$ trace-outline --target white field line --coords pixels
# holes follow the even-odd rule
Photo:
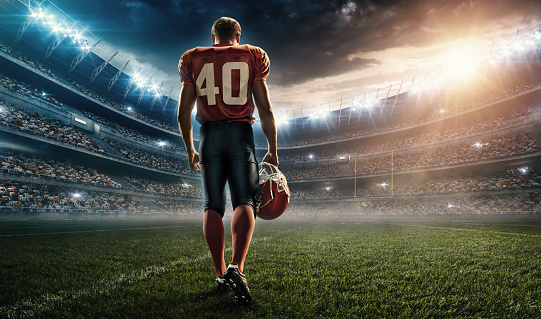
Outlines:
[[[78,290],[61,291],[56,294],[46,294],[36,298],[30,298],[16,303],[12,305],[0,307],[0,317],[5,318],[26,318],[36,316],[42,312],[47,311],[79,298],[89,296],[92,298],[102,294],[106,294],[125,284],[131,284],[135,282],[144,280],[151,277],[160,275],[169,271],[176,267],[200,261],[206,259],[211,258],[210,251],[192,259],[179,259],[165,265],[159,266],[150,266],[144,269],[133,271],[132,273],[122,274],[112,278],[100,280],[97,284],[92,285],[91,287]],[[250,245],[269,239],[271,237],[253,238]],[[231,251],[230,246],[224,251]]]
[[[518,233],[509,232],[493,231],[488,230],[472,229],[453,227],[433,226],[425,225],[405,224],[401,224],[399,225],[410,226],[429,228],[444,229],[448,230],[461,231],[469,231],[473,232],[490,233],[496,234],[511,235],[519,236],[532,237],[541,238],[541,235],[530,234]]]
[[[493,225],[499,226],[499,225],[503,226],[516,227],[528,227],[541,228],[541,225],[520,224],[510,224],[504,223],[506,224],[498,223],[484,223],[486,224],[480,223],[472,223],[468,222],[463,224],[472,225],[478,225],[482,226]]]
[[[66,231],[52,232],[38,233],[16,234],[12,234],[0,235],[0,237],[11,237],[32,236],[47,235],[70,234],[83,233],[106,232],[128,231],[133,230],[140,230],[161,229],[176,228],[189,227],[187,226],[163,226],[159,227],[150,227],[132,228],[110,229],[89,230],[73,231]]]

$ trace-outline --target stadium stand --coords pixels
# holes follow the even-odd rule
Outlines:
[[[541,89],[537,56],[525,62],[510,63],[485,73],[486,78],[463,88],[446,87],[428,92],[409,92],[380,100],[373,110],[358,111],[349,106],[340,110],[355,117],[345,125],[335,123],[337,116],[318,122],[307,117],[295,119],[295,125],[281,129],[279,140],[281,169],[288,179],[293,198],[285,216],[302,217],[353,215],[366,217],[369,208],[373,216],[386,217],[476,214],[541,214],[541,180],[539,169],[541,154],[541,135],[536,125],[541,117]],[[93,68],[88,65],[77,72],[67,72],[65,60],[43,58],[42,48],[27,45],[24,40],[16,43],[2,35],[0,46],[0,59],[4,66],[0,75],[0,159],[2,164],[0,180],[0,209],[9,212],[71,211],[92,214],[96,212],[121,212],[125,214],[156,214],[200,216],[203,196],[198,174],[189,171],[184,149],[173,117],[159,116],[152,111],[151,98],[126,93],[117,87],[110,93],[101,85],[87,81]],[[260,134],[256,136],[258,159],[262,156],[266,147]],[[87,124],[74,123],[76,118]]]
[[[90,214],[103,213],[140,213],[148,211],[140,201],[135,201],[129,196],[103,192],[89,192],[43,184],[22,183],[9,180],[0,180],[0,212],[4,213],[9,212],[23,211],[32,212],[63,212],[67,211]]]

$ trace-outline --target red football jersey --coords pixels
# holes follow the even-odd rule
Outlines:
[[[197,111],[196,118],[200,123],[208,121],[243,120],[251,123],[254,110],[254,103],[252,99],[251,89],[253,82],[267,79],[269,72],[270,63],[266,53],[259,47],[248,45],[217,44],[210,47],[199,47],[186,51],[182,56],[179,62],[179,74],[183,85],[193,86],[197,93]]]

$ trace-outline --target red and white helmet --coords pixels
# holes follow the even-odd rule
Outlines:
[[[275,166],[267,162],[263,162],[260,164],[259,179],[259,184],[257,214],[260,218],[267,220],[274,219],[282,215],[288,206],[290,199],[290,191],[288,187],[286,179],[282,172]]]

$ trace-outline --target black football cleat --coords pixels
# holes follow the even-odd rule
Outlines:
[[[222,277],[224,276],[220,276],[215,279],[216,288],[219,293],[224,293],[228,289],[227,286],[226,280]]]
[[[253,298],[250,293],[247,283],[245,275],[240,273],[238,266],[234,264],[230,264],[228,268],[223,276],[227,283],[232,289],[235,295],[236,300],[240,302],[251,302]]]

